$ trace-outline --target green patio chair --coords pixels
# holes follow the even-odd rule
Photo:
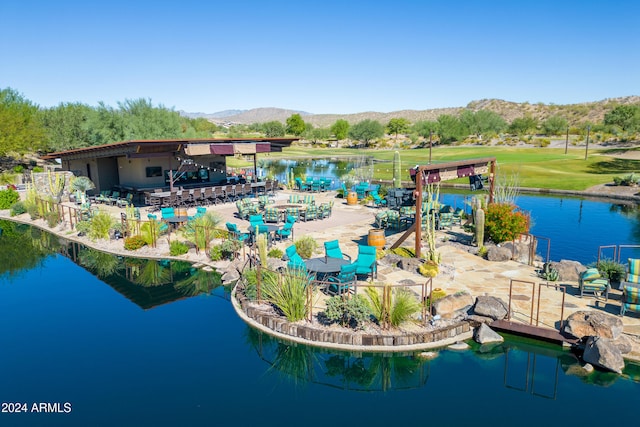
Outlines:
[[[285,209],[285,214],[286,214],[288,218],[289,216],[295,219],[295,221],[299,221],[300,219],[300,212],[299,208],[295,207],[288,207],[286,208]]]
[[[295,204],[299,203],[299,195],[297,194],[291,194],[288,199],[288,203]]]
[[[304,195],[302,202],[303,203],[307,205],[315,205],[315,197],[312,195]]]
[[[591,293],[597,297],[603,294],[606,302],[608,299],[608,295],[610,288],[610,284],[608,279],[602,277],[599,271],[595,268],[589,268],[580,274],[579,280],[580,296],[581,298],[586,293]]]
[[[376,213],[375,217],[375,221],[376,227],[381,229],[387,227],[388,223],[387,218],[388,220],[388,212],[390,212],[386,210]]]
[[[621,306],[620,315],[623,317],[627,310],[636,312],[640,312],[640,288],[636,287],[632,285],[623,285],[621,302]]]
[[[307,208],[301,211],[301,217],[305,222],[310,220],[314,220],[318,218],[318,208],[314,205],[308,205]]]
[[[270,223],[268,222],[278,223],[280,220],[280,213],[278,209],[276,208],[266,208],[264,214],[264,222]]]

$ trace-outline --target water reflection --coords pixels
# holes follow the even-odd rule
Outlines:
[[[284,342],[251,328],[247,328],[247,340],[256,351],[261,359],[269,364],[269,370],[277,374],[282,374],[295,383],[301,385],[309,382],[335,388],[353,391],[387,391],[419,388],[425,385],[429,376],[429,364],[426,359],[409,354],[362,353],[358,354],[330,350],[320,350],[312,347]]]
[[[56,237],[51,234],[30,226],[6,220],[0,220],[0,227],[3,231],[0,234],[0,278],[6,278],[10,280],[16,279],[22,271],[30,270],[37,267],[41,267],[45,259],[53,253],[59,245]]]
[[[432,369],[441,369],[441,361],[449,361],[459,353],[439,349],[441,354],[435,359],[429,360],[412,353],[399,354],[373,353],[351,353],[332,350],[325,350],[281,341],[251,328],[247,328],[247,341],[254,349],[260,358],[268,364],[268,372],[283,376],[298,386],[311,383],[344,390],[366,392],[418,389],[426,387]],[[504,388],[509,391],[528,394],[533,398],[556,400],[563,384],[577,377],[585,384],[608,387],[617,381],[627,379],[640,383],[640,365],[628,363],[622,376],[609,372],[600,371],[586,372],[576,355],[560,346],[508,335],[504,343],[482,346],[470,341],[471,350],[465,356],[485,361],[498,361],[503,368],[489,370],[499,377]]]
[[[340,188],[342,180],[350,187],[361,181],[371,181],[373,178],[373,171],[374,159],[370,156],[346,156],[344,157],[318,157],[291,159],[261,159],[258,164],[262,171],[262,175],[270,175],[282,182],[289,182],[295,177],[303,177],[328,178],[332,181],[330,189],[334,190]]]
[[[65,256],[97,277],[141,308],[147,309],[183,298],[210,293],[215,289],[222,286],[221,274],[207,267],[197,269],[190,263],[183,261],[149,259],[118,256],[81,245],[31,226],[2,220],[0,226],[3,230],[0,236],[0,278],[16,279],[22,271],[26,271],[42,266],[47,258],[56,254]],[[230,290],[226,289],[227,298]]]

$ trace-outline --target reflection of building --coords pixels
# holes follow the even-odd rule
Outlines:
[[[63,170],[71,171],[77,176],[88,176],[96,186],[95,191],[109,190],[115,187],[137,190],[168,186],[171,170],[174,175],[181,168],[181,172],[176,183],[180,185],[211,185],[226,183],[226,157],[236,155],[253,156],[255,165],[257,155],[261,153],[280,152],[298,138],[256,138],[234,139],[221,139],[171,140],[133,140],[83,148],[48,154],[43,159],[60,159]],[[185,168],[186,160],[190,165]]]
[[[206,271],[194,268],[190,263],[183,261],[177,261],[121,257],[85,247],[75,242],[69,242],[59,251],[80,266],[86,269],[126,298],[144,310],[149,309],[195,295],[201,292],[208,292],[221,284],[218,273],[214,271]]]

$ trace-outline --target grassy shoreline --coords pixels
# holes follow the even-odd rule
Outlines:
[[[585,161],[585,147],[570,147],[566,155],[563,148],[510,147],[492,146],[439,146],[432,149],[431,157],[433,163],[485,157],[496,157],[498,165],[498,173],[508,176],[517,175],[520,187],[560,190],[583,191],[591,187],[612,182],[614,177],[623,176],[635,171],[640,171],[640,160],[624,158],[624,152],[616,153],[598,148],[591,149]],[[272,153],[265,159],[289,159],[300,157],[352,156],[363,155],[372,156],[376,161],[374,168],[374,180],[388,181],[392,179],[392,163],[395,150],[322,148],[291,147],[280,153]],[[428,164],[429,148],[400,150],[403,175],[403,180],[409,181],[408,169],[418,164]],[[229,166],[243,167],[247,166],[251,167],[253,163],[229,159]],[[463,184],[467,180],[458,180]]]

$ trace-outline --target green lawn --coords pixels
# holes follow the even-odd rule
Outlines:
[[[432,148],[432,163],[487,157],[496,157],[498,165],[498,173],[510,176],[516,173],[521,187],[575,190],[584,190],[594,185],[612,182],[614,177],[640,171],[640,160],[632,160],[613,157],[617,154],[615,150],[590,150],[588,160],[584,160],[585,148],[570,148],[568,154],[564,155],[564,149],[547,148],[483,147],[476,146],[450,147],[443,146]],[[389,161],[374,164],[374,179],[391,180],[394,150],[328,149],[291,147],[280,153],[270,153],[269,158],[317,157],[343,155],[369,155],[380,161]],[[408,168],[429,163],[429,148],[421,149],[401,150],[401,156],[403,179],[409,181]],[[229,166],[252,166],[252,162],[245,162],[229,158]]]

